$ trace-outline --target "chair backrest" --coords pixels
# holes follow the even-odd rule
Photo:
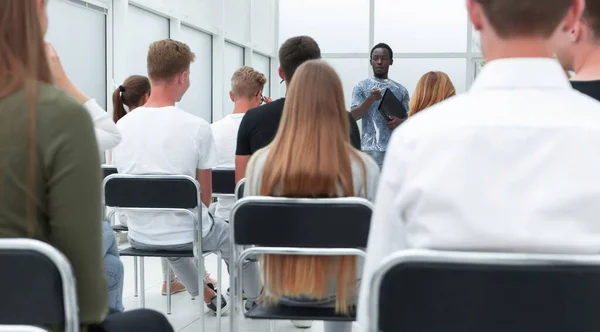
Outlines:
[[[113,166],[107,165],[102,165],[103,177],[103,179],[113,174],[117,174],[118,172],[117,168]]]
[[[374,275],[371,284],[369,313],[370,332],[413,331],[442,331],[446,332],[473,331],[499,332],[512,331],[548,331],[552,332],[567,331],[600,331],[600,316],[597,311],[600,294],[600,255],[581,256],[480,253],[458,252],[440,252],[413,250],[397,253],[385,259]]]
[[[245,179],[241,179],[236,185],[235,190],[235,195],[236,201],[241,200],[244,196],[245,184],[247,180],[244,178]]]
[[[236,203],[233,209],[231,222],[233,229],[235,245],[253,245],[279,247],[329,248],[366,248],[369,231],[372,208],[371,203],[361,198],[302,199],[279,198],[258,196],[244,198]]]
[[[103,187],[104,191],[103,197],[105,205],[111,207],[141,209],[192,209],[200,206],[200,188],[198,182],[190,176],[170,175],[136,175],[114,174],[107,177],[104,181]]]
[[[214,197],[223,196],[233,196],[235,193],[236,184],[235,179],[235,169],[216,168],[212,170],[212,193]]]
[[[0,264],[3,268],[0,278],[1,284],[5,286],[2,292],[3,301],[0,301],[0,325],[58,325],[65,324],[65,331],[75,331],[79,329],[78,311],[75,282],[70,264],[63,254],[53,247],[40,241],[29,239],[0,239]]]

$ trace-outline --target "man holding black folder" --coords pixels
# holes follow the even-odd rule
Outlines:
[[[366,79],[357,83],[353,90],[352,97],[352,113],[356,120],[362,119],[362,141],[361,150],[370,155],[381,168],[392,131],[406,119],[409,107],[409,95],[406,87],[388,78],[389,68],[393,63],[393,51],[387,44],[379,43],[371,51],[370,61],[373,69],[374,77]]]

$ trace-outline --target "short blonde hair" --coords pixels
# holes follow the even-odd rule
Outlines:
[[[257,95],[258,91],[262,90],[267,82],[267,79],[265,75],[248,66],[243,66],[236,71],[233,75],[231,79],[231,88],[233,95],[235,99],[242,97],[250,99]]]
[[[151,80],[170,80],[177,74],[189,70],[191,64],[195,59],[195,55],[191,50],[189,46],[181,42],[169,39],[154,42],[150,46],[147,59],[147,63],[148,75]]]

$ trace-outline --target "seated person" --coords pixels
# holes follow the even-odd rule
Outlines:
[[[418,82],[410,102],[410,108],[409,117],[414,115],[423,110],[441,102],[456,95],[456,91],[455,88],[447,74],[437,71],[439,72],[429,72],[422,76],[422,77]]]
[[[132,75],[125,79],[125,80],[113,93],[113,121],[116,123],[130,112],[144,105],[149,99],[151,92],[151,85],[149,80],[146,76],[136,75]]]
[[[211,126],[215,140],[218,157],[218,167],[235,169],[235,153],[238,129],[244,115],[249,109],[257,107],[263,103],[272,101],[267,97],[263,97],[262,93],[267,80],[266,76],[250,67],[245,66],[240,68],[236,71],[231,79],[231,85],[230,98],[235,104],[233,113],[214,123]],[[215,216],[229,222],[231,210],[235,202],[235,197],[220,197],[216,203],[215,212]]]
[[[96,137],[101,153],[115,146],[120,142],[121,138],[116,126],[111,120],[108,114],[97,103],[94,99],[90,99],[82,92],[77,87],[68,77],[53,46],[47,42],[46,45],[46,53],[50,65],[53,81],[57,86],[67,93],[84,106],[93,120]],[[114,233],[111,226],[107,223],[103,222],[102,229],[103,251],[102,249],[103,257],[104,270],[107,277],[108,285],[108,307],[114,310],[124,311],[122,300],[124,276],[124,269],[120,258],[117,244]]]
[[[45,52],[43,38],[48,26],[47,0],[2,0],[0,4],[0,13],[13,13],[4,15],[0,30],[0,70],[0,238],[30,238],[45,242],[61,251],[71,264],[76,282],[79,319],[84,330],[94,326],[105,331],[120,331],[126,326],[142,331],[174,331],[163,315],[147,310],[113,314],[108,317],[107,290],[103,262],[101,207],[101,175],[98,145],[90,117],[80,103],[52,85],[52,78]],[[64,330],[60,327],[50,327],[57,331]]]
[[[475,29],[481,32],[481,42],[487,62],[468,93],[444,101],[409,119],[392,134],[378,190],[375,209],[372,220],[358,311],[358,321],[364,331],[370,326],[370,281],[383,259],[398,251],[409,249],[567,254],[598,254],[600,250],[600,179],[597,174],[600,167],[600,103],[574,90],[560,65],[554,58],[556,39],[569,32],[577,25],[584,6],[584,0],[557,0],[554,6],[548,6],[547,0],[467,0],[467,8]]]
[[[123,138],[122,142],[113,152],[114,164],[120,173],[137,175],[150,174],[188,175],[197,178],[202,191],[202,233],[203,249],[207,251],[219,250],[227,263],[231,258],[228,224],[221,219],[209,215],[207,207],[211,202],[212,183],[211,169],[217,165],[215,145],[210,125],[205,121],[176,107],[175,103],[181,100],[190,85],[190,65],[195,56],[187,45],[173,40],[162,40],[151,44],[148,55],[148,72],[152,85],[152,93],[147,103],[120,120],[117,124]],[[174,213],[147,213],[125,212],[127,219],[130,243],[133,247],[144,250],[171,250],[175,251],[192,250],[194,235],[193,219],[188,214]],[[192,296],[199,296],[198,272],[193,258],[168,258],[170,265]],[[258,296],[262,288],[257,264],[249,262],[244,267],[243,272],[247,281],[245,291],[251,305]],[[214,291],[205,287],[204,292],[204,299],[209,309],[216,311],[217,298]],[[227,304],[223,299],[223,308]]]
[[[237,137],[236,158],[236,183],[244,177],[248,161],[255,152],[271,143],[277,133],[285,104],[285,97],[271,103],[249,110],[243,118],[240,125]],[[280,63],[279,76],[289,85],[297,68],[307,60],[321,59],[321,51],[315,40],[305,35],[288,39],[284,42],[279,51],[279,59]],[[361,148],[360,132],[356,121],[350,112],[346,112],[346,118],[343,122],[348,122],[350,127],[349,134],[351,145],[357,149]]]
[[[271,144],[255,153],[248,164],[247,175],[246,196],[275,196],[300,198],[337,197],[361,197],[373,200],[378,181],[379,167],[369,156],[351,147],[349,139],[349,127],[345,110],[342,83],[335,71],[325,61],[311,60],[300,66],[288,91],[279,131]],[[280,257],[267,255],[262,264],[266,280],[278,280],[283,277],[287,281],[275,287],[271,283],[264,284],[267,301],[277,301],[289,306],[317,306],[334,307],[338,313],[349,313],[352,306],[356,304],[357,288],[357,261],[356,257],[290,256]],[[351,322],[325,322],[325,332],[351,331]],[[288,275],[283,271],[306,271],[300,274]]]

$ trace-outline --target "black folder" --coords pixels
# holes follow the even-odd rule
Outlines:
[[[408,117],[408,112],[403,104],[394,94],[390,89],[385,89],[384,94],[380,103],[378,109],[384,117],[395,117],[400,119],[404,119]]]

